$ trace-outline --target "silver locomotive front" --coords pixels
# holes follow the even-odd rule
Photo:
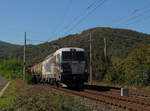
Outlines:
[[[61,74],[61,78],[62,82],[66,84],[71,87],[78,86],[83,86],[83,84],[86,80],[87,76],[85,72],[85,68],[86,62],[85,57],[85,53],[84,49],[78,48],[69,48],[71,49],[64,50],[62,51],[61,58],[61,70],[62,70]]]

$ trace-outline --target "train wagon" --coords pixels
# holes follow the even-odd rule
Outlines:
[[[81,48],[72,47],[68,47],[66,48],[62,48],[53,53],[46,57],[43,61],[38,64],[37,64],[32,67],[31,68],[31,72],[33,77],[36,82],[48,82],[51,84],[57,84],[57,87],[61,82],[69,87],[78,87],[82,88],[85,81],[86,83],[88,76],[86,71],[86,63],[85,50]]]

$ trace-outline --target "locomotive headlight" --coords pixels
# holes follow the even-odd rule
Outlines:
[[[63,72],[63,69],[59,70],[62,72]]]

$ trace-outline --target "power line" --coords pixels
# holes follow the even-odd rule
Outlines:
[[[150,9],[147,10],[141,13],[130,18],[125,21],[124,23],[131,22],[129,21],[133,22],[132,21],[137,19],[143,17],[144,14],[148,12],[150,12]],[[124,24],[127,25],[129,24]]]
[[[146,16],[146,17],[139,19],[137,19],[137,20],[127,24],[125,25],[131,25],[136,23],[137,24],[138,24],[142,21],[148,19],[150,19],[150,16]]]
[[[72,26],[73,27],[77,25],[81,22],[82,22],[82,20],[86,17],[88,17],[90,11],[89,11],[92,7],[96,5],[96,3],[100,2],[101,1],[103,0],[98,0],[100,1],[96,1],[91,4],[93,5],[91,5],[86,8],[86,12],[87,12],[89,13],[85,13],[87,14],[81,18],[79,17],[78,16],[79,21],[78,19],[77,23]],[[71,27],[68,32],[73,29]],[[66,34],[66,33],[65,32],[65,34]]]
[[[84,20],[91,14],[99,7],[104,4],[107,0],[101,0],[102,2],[99,1],[100,3],[97,5],[98,0],[96,0],[90,4],[86,9],[85,11],[89,11],[87,14],[82,17],[80,15],[72,19],[74,20],[65,27],[64,28],[65,30],[69,28],[69,30],[65,32],[65,34],[69,33],[69,32],[75,28],[76,28],[77,24],[78,25]],[[144,7],[141,8],[138,8],[133,10],[129,15],[131,15],[131,16],[129,19],[128,16],[126,21],[125,19],[125,23],[132,21],[134,22],[134,20],[135,20],[142,17],[141,15],[143,15],[147,12],[149,12],[149,9],[147,10],[146,11],[147,7],[146,8]],[[126,25],[130,25],[131,23],[130,24],[126,24]],[[120,20],[116,20],[118,21],[116,22],[120,21]],[[121,22],[122,20],[121,18]],[[124,20],[124,17],[123,18]]]
[[[121,25],[127,25],[132,24],[127,22],[131,22],[129,21],[133,22],[131,21],[135,22],[133,21],[139,18],[143,17],[144,14],[148,12],[150,12],[150,11],[149,7],[148,7],[150,4],[148,4],[148,6],[144,7],[135,9],[127,16],[125,16],[120,19],[116,20],[117,24],[118,23],[116,26]],[[124,21],[120,23],[119,24],[120,21]],[[114,20],[113,24],[115,22]]]
[[[150,4],[147,4],[147,5],[141,8],[139,8],[135,9],[132,13],[134,14],[146,9],[148,6],[148,9]]]
[[[92,7],[97,4],[98,1],[96,0],[94,2],[89,5],[86,9],[88,10]]]
[[[27,41],[32,42],[44,42],[46,41],[36,40],[27,39]]]
[[[64,13],[61,19],[61,21],[59,21],[59,22],[55,29],[54,30],[54,34],[55,36],[59,28],[60,27],[64,24],[66,19],[65,19],[67,15],[68,14],[71,7],[72,0],[69,0],[67,5],[66,6]],[[49,41],[51,39],[46,40]],[[63,19],[62,20],[62,18],[63,18]]]
[[[84,11],[82,11],[84,12],[80,14],[72,19],[71,22],[70,22],[65,26],[62,28],[62,33],[63,31],[63,30],[67,29],[77,21],[78,21],[83,14],[89,10],[100,1],[102,0],[96,0],[94,1],[88,5]]]
[[[106,1],[107,1],[109,0],[104,0],[101,2],[94,8],[90,11],[84,16],[73,26],[64,34],[66,34],[70,32],[72,30],[84,20],[91,14],[98,8],[103,5]]]

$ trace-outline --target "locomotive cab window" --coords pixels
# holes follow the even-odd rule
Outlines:
[[[63,51],[62,54],[62,60],[65,61],[84,61],[85,59],[84,60],[85,56],[83,51]]]

